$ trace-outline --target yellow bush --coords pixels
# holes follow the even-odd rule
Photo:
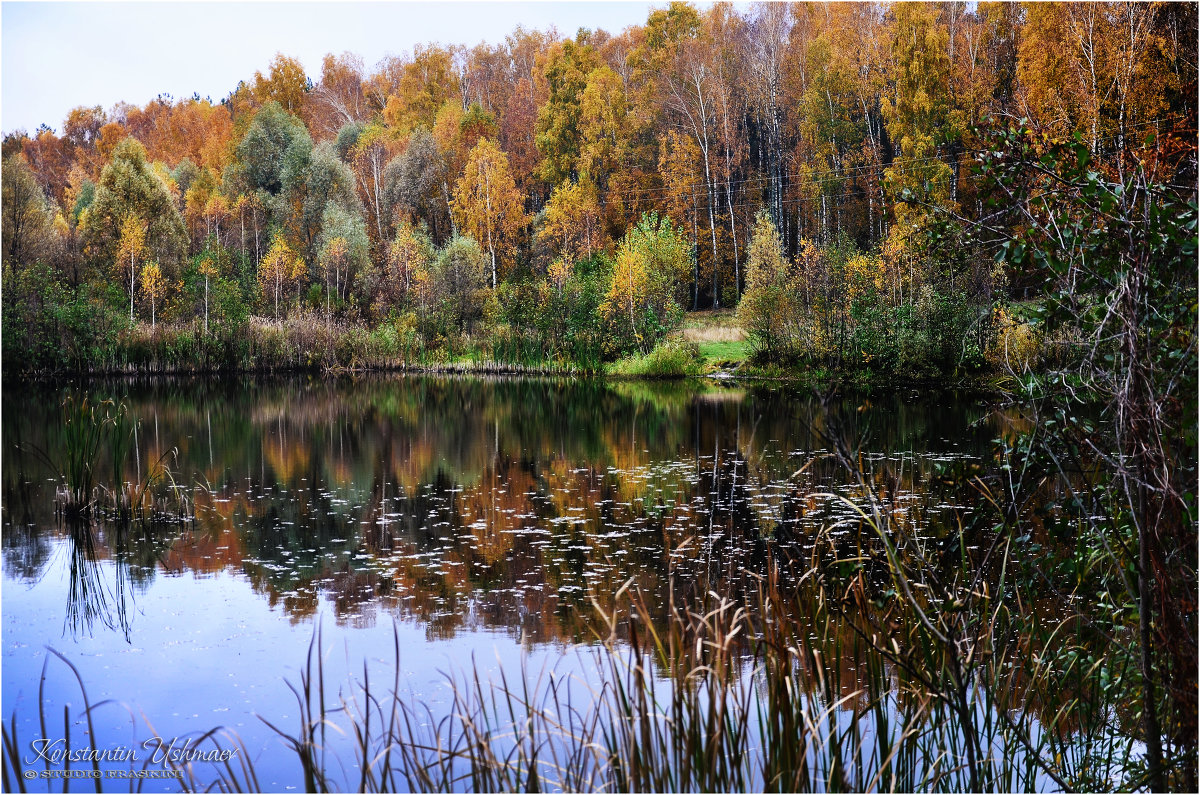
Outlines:
[[[1026,371],[1036,365],[1041,356],[1042,346],[1041,334],[1031,325],[1016,318],[1004,307],[995,307],[992,319],[995,333],[985,357],[992,366],[1018,372]]]

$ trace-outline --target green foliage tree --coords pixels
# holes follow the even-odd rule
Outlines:
[[[536,283],[534,323],[551,355],[563,358],[589,370],[598,370],[604,357],[606,331],[601,306],[609,283],[612,264],[606,254],[597,253],[571,263],[567,268],[560,259],[552,265],[548,277]],[[501,306],[515,308],[518,303],[501,301]]]
[[[582,103],[590,72],[600,65],[600,60],[590,43],[587,31],[581,31],[575,40],[567,40],[556,46],[548,56],[543,69],[543,75],[549,90],[547,101],[538,110],[536,145],[543,158],[539,170],[541,178],[552,185],[577,176],[578,163],[580,155]]]
[[[186,196],[194,181],[201,174],[201,170],[195,165],[190,158],[184,157],[171,172],[171,178],[175,183],[181,196]]]
[[[3,245],[3,260],[7,267],[26,265],[47,254],[51,240],[50,235],[53,217],[50,212],[45,196],[33,173],[22,155],[14,154],[4,160],[0,179]]]
[[[184,294],[196,308],[203,308],[205,334],[237,329],[244,321],[248,312],[242,289],[237,280],[236,265],[236,254],[220,244],[213,236],[205,241],[204,249],[191,258],[190,266],[185,269],[182,286]]]
[[[1196,193],[1155,182],[1144,165],[1128,169],[1121,180],[1098,170],[1084,137],[1048,144],[1026,129],[994,130],[980,171],[991,188],[988,205],[1005,222],[988,224],[987,237],[1001,233],[996,258],[1019,267],[1034,267],[1049,276],[1040,318],[1048,334],[1060,340],[1049,377],[1026,383],[1042,426],[1029,436],[1023,465],[1045,473],[1082,504],[1088,541],[1107,552],[1117,591],[1127,593],[1136,619],[1136,665],[1141,671],[1140,715],[1148,784],[1151,790],[1166,790],[1169,765],[1182,774],[1179,783],[1196,781],[1197,549],[1195,489],[1197,480],[1196,262],[1200,245]],[[1086,494],[1076,491],[1073,469],[1098,454],[1104,460]],[[1092,422],[1084,409],[1099,399],[1105,422]]]
[[[365,125],[361,122],[354,121],[346,124],[339,129],[335,141],[335,149],[340,159],[348,163],[351,161],[353,151],[364,129]]]
[[[370,244],[364,218],[336,202],[328,202],[322,218],[322,227],[318,244],[320,253],[318,259],[326,276],[326,291],[330,289],[329,278],[331,274],[333,293],[339,301],[345,301],[351,293],[351,288],[357,285],[356,296],[364,307],[370,304],[370,295],[365,291],[366,284],[360,277],[370,266]]]
[[[86,214],[83,231],[86,249],[93,258],[109,264],[115,260],[121,237],[122,226],[128,217],[135,216],[145,222],[145,244],[149,257],[158,262],[167,278],[177,275],[180,264],[187,250],[188,241],[182,217],[167,186],[154,172],[146,161],[144,147],[133,138],[127,138],[117,145],[111,162],[104,167],[97,185],[94,201]]]
[[[332,207],[362,219],[363,207],[356,190],[356,179],[349,167],[338,158],[332,144],[324,142],[307,151],[299,148],[291,150],[286,160],[283,183],[290,216],[287,223],[293,239],[298,242],[306,262],[315,264],[319,253],[319,240],[327,210]]]
[[[295,150],[298,154],[312,148],[311,138],[300,120],[286,111],[276,102],[268,102],[259,109],[236,148],[236,169],[250,191],[261,191],[272,197],[278,197],[284,190],[284,168],[289,159],[287,154]]]
[[[448,213],[450,199],[444,159],[432,134],[427,128],[419,127],[410,136],[404,152],[389,162],[385,170],[384,180],[386,201],[392,222],[397,224],[403,216],[413,220],[424,220],[434,232],[436,238],[450,234],[453,228],[453,222]]]
[[[468,237],[456,236],[440,251],[427,276],[420,280],[419,288],[422,294],[422,300],[438,333],[470,333],[482,316],[487,287],[487,258],[477,242]]]

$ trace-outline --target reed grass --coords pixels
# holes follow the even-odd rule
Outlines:
[[[890,639],[891,654],[878,654],[883,645],[845,628],[855,597],[799,586],[773,564],[749,603],[709,594],[700,605],[670,604],[667,623],[655,622],[647,597],[629,583],[621,590],[619,615],[595,607],[600,619],[596,644],[581,653],[591,660],[595,678],[522,669],[518,679],[487,679],[478,669],[446,674],[454,695],[449,710],[439,715],[403,691],[398,634],[394,635],[395,664],[390,682],[381,688],[364,665],[361,680],[335,689],[325,679],[320,628],[315,631],[299,681],[292,684],[300,715],[292,727],[267,722],[291,750],[306,791],[773,791],[1018,791],[1121,788],[1132,769],[1130,743],[1106,729],[1103,717],[1110,705],[1081,698],[1060,700],[1039,718],[1024,701],[1036,687],[1049,696],[1054,681],[1097,679],[1097,670],[1050,671],[1046,646],[1024,657],[1015,649],[981,655],[969,681],[956,682],[959,645],[914,645],[924,623],[917,613],[903,617]],[[237,761],[202,770],[194,764],[178,765],[184,789],[232,791],[259,789],[251,754],[240,753]],[[15,722],[4,728],[5,788],[21,770]],[[201,739],[215,747],[241,747],[236,737],[213,730]],[[1040,678],[1023,689],[1016,685],[1024,674]]]
[[[96,402],[69,393],[62,403],[63,417],[58,458],[39,448],[31,446],[30,451],[59,475],[60,486],[56,494],[56,511],[62,519],[72,526],[99,518],[124,522],[135,520],[144,523],[187,521],[194,514],[188,489],[177,482],[170,463],[178,453],[175,449],[168,450],[130,480],[125,480],[128,458],[135,445],[139,422],[130,417],[126,404],[109,399]],[[110,467],[106,479],[102,464]]]
[[[697,345],[680,337],[666,339],[645,355],[628,357],[617,361],[608,366],[607,372],[612,375],[627,377],[656,378],[679,378],[700,376],[703,372],[705,365]]]
[[[540,342],[527,336],[500,334],[489,337],[427,340],[410,327],[386,322],[373,328],[356,323],[331,323],[316,313],[298,313],[281,320],[253,317],[241,324],[206,333],[198,322],[149,326],[140,323],[125,330],[109,351],[83,363],[91,373],[170,373],[244,371],[262,372],[386,370],[569,373],[598,371],[601,367],[599,360],[585,357],[580,361],[568,361],[546,355]]]

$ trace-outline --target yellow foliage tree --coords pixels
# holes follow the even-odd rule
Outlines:
[[[263,292],[273,297],[276,319],[279,319],[279,300],[287,286],[303,277],[306,272],[306,267],[302,258],[296,255],[287,243],[283,235],[276,235],[267,254],[259,264],[258,277]]]
[[[546,205],[542,224],[537,235],[538,241],[570,264],[607,247],[607,238],[604,233],[601,215],[594,185],[587,178],[577,182],[564,182],[555,189]]]
[[[207,234],[216,234],[217,238],[221,240],[221,223],[230,216],[230,207],[228,201],[219,194],[214,194],[205,203],[203,212]]]
[[[134,321],[134,297],[136,290],[135,281],[138,273],[137,262],[146,256],[145,224],[135,215],[129,214],[122,223],[117,252],[117,267],[122,276],[127,272],[129,279],[130,315],[130,323]]]
[[[256,71],[253,85],[251,89],[253,95],[260,105],[275,100],[289,113],[300,115],[306,97],[308,80],[303,67],[299,60],[277,53],[271,63],[268,76]]]
[[[625,342],[645,352],[660,338],[678,323],[682,315],[677,294],[693,263],[690,246],[668,218],[659,218],[655,213],[648,213],[627,233],[620,246],[601,311],[610,324],[621,333],[629,331]]]
[[[463,173],[456,186],[453,210],[460,232],[475,239],[488,252],[491,266],[491,283],[493,288],[497,285],[502,265],[506,271],[515,254],[518,235],[526,223],[522,199],[511,175],[507,157],[490,138],[480,140],[470,152]]]
[[[738,309],[738,318],[760,353],[776,357],[786,347],[787,327],[792,321],[794,299],[798,298],[798,294],[789,283],[789,265],[785,257],[781,239],[768,213],[764,211],[758,213],[749,248],[746,289]]]
[[[889,134],[900,150],[891,166],[884,171],[887,186],[893,200],[896,223],[901,226],[924,225],[931,207],[953,205],[952,184],[953,167],[944,161],[944,146],[961,135],[960,120],[954,110],[949,87],[951,66],[948,55],[948,31],[939,21],[937,8],[917,3],[900,3],[895,6],[892,48],[896,85],[894,96],[882,98],[881,109]]]
[[[209,283],[210,279],[214,279],[219,275],[215,260],[213,256],[207,252],[200,261],[198,270],[204,278],[205,286],[205,307],[204,330],[207,336],[209,325]]]
[[[388,271],[381,291],[385,297],[394,302],[411,290],[415,282],[423,277],[429,267],[431,256],[431,249],[427,238],[420,233],[405,219],[398,224],[395,238],[389,249],[388,256]]]
[[[620,167],[632,136],[634,124],[629,111],[629,103],[620,77],[606,66],[600,66],[589,73],[586,86],[580,98],[580,146],[579,171],[581,178],[586,176],[601,187],[607,185],[608,177]]]
[[[152,329],[156,326],[156,304],[166,295],[167,281],[164,277],[160,267],[156,262],[148,262],[143,267],[141,273],[141,289],[146,298],[150,300],[152,308]]]

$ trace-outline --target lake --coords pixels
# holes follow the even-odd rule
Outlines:
[[[453,693],[447,678],[478,670],[485,679],[549,671],[586,680],[595,670],[594,650],[619,589],[632,580],[659,621],[667,609],[714,588],[744,594],[772,555],[805,556],[815,529],[849,518],[865,483],[834,452],[847,439],[868,484],[896,515],[933,539],[944,539],[971,501],[963,482],[994,467],[990,443],[1020,419],[956,394],[823,395],[710,384],[383,376],[339,379],[97,381],[84,388],[8,386],[3,405],[3,713],[25,741],[60,734],[67,703],[76,744],[85,736],[80,686],[52,648],[76,666],[92,705],[96,746],[141,746],[149,722],[162,738],[194,738],[218,725],[241,739],[264,789],[302,789],[300,766],[261,718],[290,731],[299,717],[294,692],[318,628],[327,683],[369,676],[390,682],[398,643],[401,688],[433,716],[449,708]],[[188,496],[194,517],[163,516],[149,527],[97,521],[81,531],[55,514],[56,465],[64,457],[63,400],[81,396],[124,402],[139,426],[120,478],[101,460],[99,482],[140,481],[162,464],[172,473],[157,486],[164,495],[174,486]],[[174,789],[173,782],[145,781],[145,790]],[[40,727],[39,697],[49,705]]]

